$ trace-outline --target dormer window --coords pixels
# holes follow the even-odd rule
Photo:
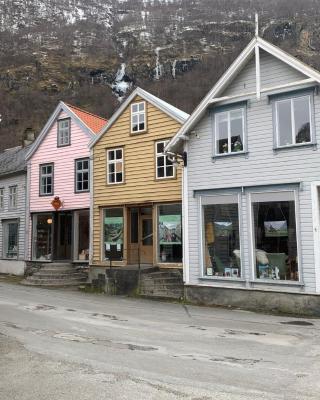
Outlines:
[[[283,147],[310,143],[312,141],[311,110],[311,95],[305,95],[297,97],[283,99],[275,101],[275,119],[276,141],[277,147]]]
[[[144,102],[139,102],[131,105],[131,133],[137,133],[142,132],[146,130],[146,103]]]
[[[57,143],[58,141],[58,147],[61,147],[70,145],[70,132],[71,122],[69,118],[68,119],[64,119],[58,120],[58,138]]]

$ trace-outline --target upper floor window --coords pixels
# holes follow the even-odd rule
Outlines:
[[[40,194],[41,196],[52,195],[53,193],[53,176],[54,168],[53,164],[43,164],[45,165],[40,165]]]
[[[276,141],[277,147],[289,146],[298,144],[309,143],[312,141],[311,123],[311,96],[308,95],[275,101],[275,109],[276,117],[275,121],[276,135]]]
[[[229,154],[244,151],[244,142],[245,120],[245,108],[235,108],[229,110],[215,113],[215,155],[225,154]]]
[[[71,121],[68,117],[68,119],[64,119],[58,120],[58,147],[66,146],[70,145],[70,133]]]
[[[0,209],[3,209],[4,207],[4,188],[0,188]]]
[[[15,185],[9,187],[9,208],[13,209],[16,208],[17,208],[17,186]]]
[[[123,183],[124,179],[123,156],[123,150],[122,148],[118,148],[116,149],[108,150],[107,153],[107,183],[110,184],[114,184]]]
[[[146,103],[144,102],[138,102],[140,103],[135,103],[131,105],[131,132],[134,133],[141,132],[146,130]]]
[[[156,177],[157,179],[166,178],[170,178],[175,176],[175,169],[172,162],[169,159],[164,153],[164,149],[166,145],[168,142],[168,140],[164,140],[166,141],[162,141],[156,142]]]
[[[83,159],[75,160],[75,174],[76,172],[75,181],[75,192],[85,192],[89,191],[89,158],[87,158]]]

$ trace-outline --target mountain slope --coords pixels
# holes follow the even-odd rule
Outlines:
[[[190,112],[234,58],[253,36],[255,10],[259,11],[261,35],[314,66],[320,68],[319,50],[320,46],[319,1],[248,0],[114,0],[0,0],[0,148],[18,144],[26,128],[31,127],[38,133],[60,98],[86,108],[108,118],[134,85],[139,85],[188,112]]]

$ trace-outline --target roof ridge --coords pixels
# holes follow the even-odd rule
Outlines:
[[[90,115],[94,117],[98,118],[105,121],[108,121],[107,118],[102,117],[96,114],[90,112],[84,109],[77,106],[75,106],[69,103],[64,102],[67,106],[75,109]]]

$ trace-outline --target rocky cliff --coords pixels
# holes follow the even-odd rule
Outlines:
[[[0,0],[0,149],[19,143],[26,128],[34,128],[38,133],[60,98],[66,100],[104,116],[108,118],[134,85],[139,85],[186,111],[190,112],[234,58],[254,35],[254,12],[259,11],[261,35],[315,67],[320,69],[320,24],[319,1],[311,0],[227,0],[22,0]]]

